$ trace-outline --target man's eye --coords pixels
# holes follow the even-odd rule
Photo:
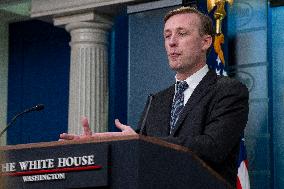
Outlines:
[[[170,35],[166,35],[164,36],[166,39],[170,37]]]
[[[179,34],[178,32],[179,36],[184,36],[188,33],[184,32],[179,32]]]

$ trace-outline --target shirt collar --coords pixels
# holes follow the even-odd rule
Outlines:
[[[206,63],[204,67],[203,67],[192,75],[190,76],[185,80],[189,86],[189,88],[194,90],[199,83],[202,79],[207,73],[209,70],[208,66]],[[179,81],[181,81],[177,79],[175,75],[176,81],[176,82]]]

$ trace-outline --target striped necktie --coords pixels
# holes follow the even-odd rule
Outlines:
[[[186,81],[178,81],[176,85],[176,90],[174,98],[172,105],[171,113],[170,128],[170,133],[174,130],[176,123],[178,119],[179,115],[182,110],[184,106],[184,96],[183,92],[189,87]]]

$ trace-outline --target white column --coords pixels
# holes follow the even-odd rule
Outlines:
[[[107,131],[108,123],[108,97],[109,93],[108,86],[108,31],[111,27],[111,23],[104,20],[101,22],[97,20],[94,22],[82,22],[82,21],[70,23],[66,25],[66,30],[70,32],[71,36],[71,40],[70,44],[71,48],[70,82],[69,101],[69,109],[68,132],[76,134],[82,133],[82,129],[80,121],[81,116],[86,116],[89,118],[90,126],[94,132],[103,132]]]
[[[7,106],[8,76],[8,38],[9,40],[8,33],[8,23],[4,21],[1,21],[0,28],[0,116],[0,129],[2,130],[7,124]],[[1,137],[0,144],[1,145],[6,145],[6,133]]]

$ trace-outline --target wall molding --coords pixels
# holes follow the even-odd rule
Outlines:
[[[124,8],[126,8],[126,5],[133,4],[148,2],[151,0],[79,0],[81,1],[75,0],[48,0],[50,1],[42,0],[32,0],[31,15],[31,17],[38,17],[55,15],[62,14],[68,14],[71,12],[76,13],[81,11],[92,10],[92,9],[97,11],[101,13],[109,14],[113,15],[120,11]]]

